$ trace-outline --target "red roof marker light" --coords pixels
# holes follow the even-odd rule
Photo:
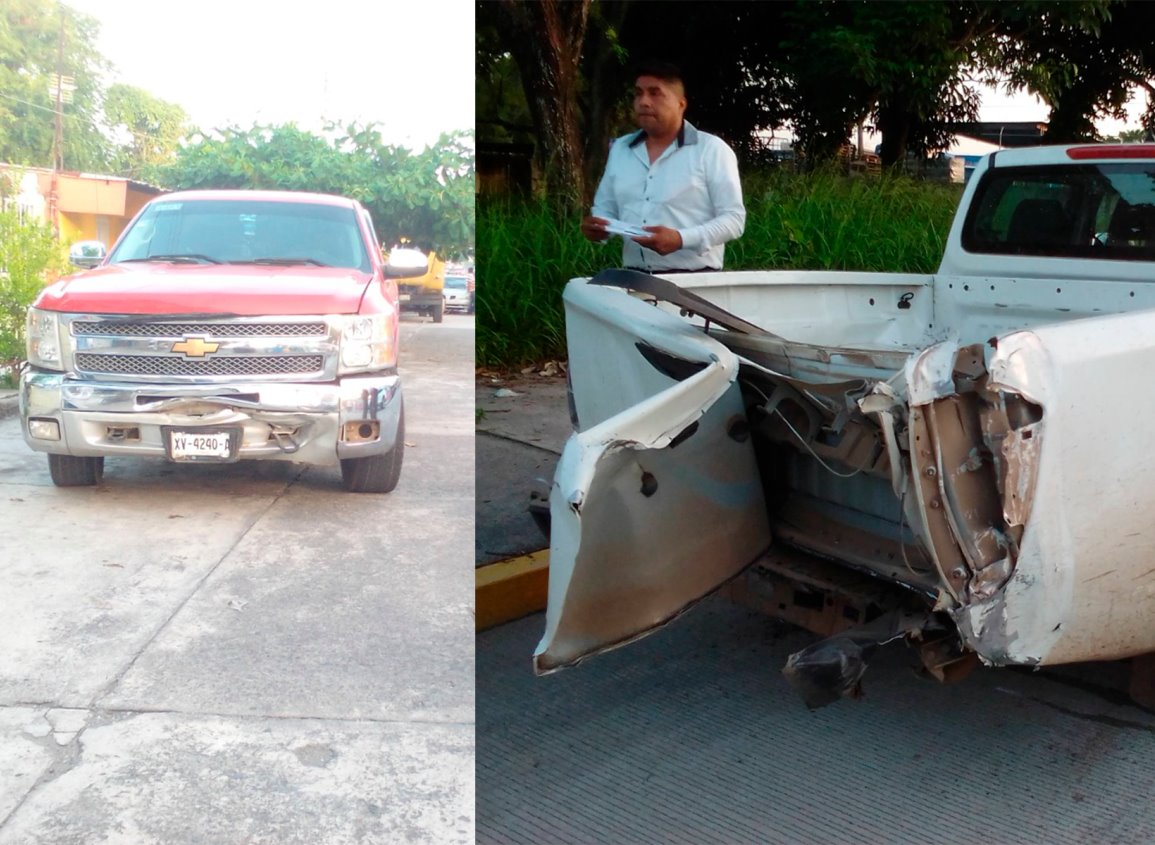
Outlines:
[[[1074,160],[1091,159],[1122,159],[1155,158],[1155,144],[1101,144],[1068,148],[1066,152],[1069,158]]]

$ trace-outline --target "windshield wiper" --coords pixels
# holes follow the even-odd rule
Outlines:
[[[219,260],[203,254],[160,254],[137,258],[124,259],[122,263],[160,261],[174,263],[184,263],[199,264],[203,263],[220,264]]]
[[[263,257],[249,260],[237,260],[228,262],[232,264],[252,264],[282,266],[310,265],[317,266],[331,266],[313,258],[303,257],[286,257],[282,258],[274,257]]]

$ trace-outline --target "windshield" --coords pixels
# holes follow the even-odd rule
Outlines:
[[[1155,260],[1155,164],[1127,162],[1098,164],[996,168],[989,170],[979,185],[965,223],[962,237],[963,247],[969,252],[1045,256],[1069,256],[1115,260]]]
[[[133,261],[165,261],[185,263],[248,263],[282,265],[307,265],[352,268],[370,272],[371,266],[353,208],[301,202],[199,199],[154,202],[146,208],[109,257],[109,263]]]
[[[445,279],[445,288],[466,289],[467,287],[467,278],[463,276],[447,276]]]

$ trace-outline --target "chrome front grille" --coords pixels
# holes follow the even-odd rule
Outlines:
[[[226,379],[321,380],[336,378],[341,327],[331,326],[326,318],[306,316],[275,320],[257,318],[183,319],[138,317],[103,318],[86,315],[73,318],[69,323],[72,349],[71,369],[81,378],[109,378],[153,382],[168,380],[201,383]]]
[[[72,323],[73,336],[100,337],[180,337],[185,335],[210,336],[226,338],[251,337],[327,337],[328,328],[324,321],[259,323],[227,323],[195,322],[179,323],[77,320]]]
[[[316,375],[323,369],[324,359],[322,355],[296,356],[254,356],[200,359],[188,359],[172,356],[121,355],[87,353],[80,353],[75,356],[76,368],[81,373],[145,376],[261,376],[284,375]]]

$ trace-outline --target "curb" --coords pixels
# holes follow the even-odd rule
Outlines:
[[[549,549],[482,566],[476,569],[475,586],[476,631],[481,631],[545,610],[548,590]]]

